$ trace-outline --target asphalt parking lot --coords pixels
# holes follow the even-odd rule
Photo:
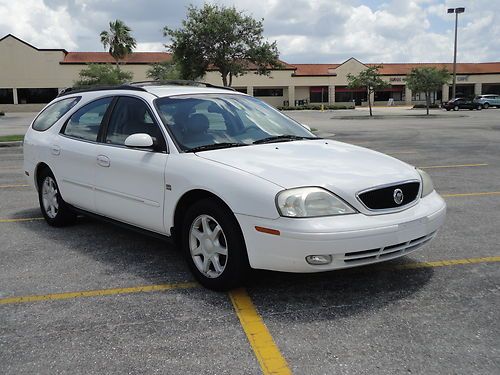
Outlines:
[[[167,243],[84,217],[74,226],[62,229],[49,227],[41,218],[36,194],[24,181],[22,167],[22,147],[0,148],[0,374],[110,373],[119,374],[404,374],[500,374],[500,109],[456,113],[436,112],[429,118],[375,109],[380,118],[367,119],[352,111],[324,112],[292,112],[291,116],[315,128],[319,135],[378,150],[425,169],[448,204],[447,222],[434,241],[422,250],[395,261],[355,269],[312,275],[300,275],[255,271],[245,287],[227,294],[208,291],[195,284],[179,252]]]

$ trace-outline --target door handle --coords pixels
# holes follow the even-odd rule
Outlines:
[[[103,167],[109,167],[110,165],[110,160],[107,156],[103,155],[98,155],[97,158],[97,164]]]
[[[55,156],[60,155],[61,148],[57,145],[52,145],[51,148],[51,154],[55,155],[57,155]]]

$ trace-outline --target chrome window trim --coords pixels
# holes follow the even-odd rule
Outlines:
[[[359,191],[355,194],[356,198],[361,204],[365,209],[371,212],[379,214],[400,212],[416,205],[419,201],[422,193],[423,185],[421,179],[412,179],[408,180],[400,181],[399,182],[380,185],[369,188]],[[359,196],[364,193],[385,188],[399,185],[407,183],[411,183],[412,182],[419,182],[419,189],[416,198],[412,201],[402,206],[397,207],[393,208],[379,209],[372,209],[366,206]]]

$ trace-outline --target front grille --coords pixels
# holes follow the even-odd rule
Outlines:
[[[359,200],[370,210],[377,210],[392,209],[402,207],[411,203],[417,199],[420,187],[420,181],[403,183],[381,188],[371,190],[363,192],[358,195]],[[403,194],[403,200],[399,204],[395,201],[394,194],[396,189],[400,189]]]
[[[380,248],[350,252],[344,254],[343,260],[344,264],[360,264],[369,263],[374,261],[388,259],[398,257],[415,250],[430,241],[437,232],[430,233],[430,234],[404,242],[387,246]]]

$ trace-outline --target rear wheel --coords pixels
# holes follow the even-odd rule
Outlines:
[[[482,110],[482,106],[481,105],[477,105],[476,109],[478,110]]]
[[[459,109],[459,106],[454,106],[453,110],[456,111],[460,110]]]
[[[213,290],[224,291],[240,285],[246,275],[249,268],[245,244],[241,230],[232,212],[215,199],[205,199],[195,203],[188,209],[184,218],[182,230],[182,249],[191,270],[198,281],[204,286]]]
[[[42,214],[49,225],[57,227],[69,225],[75,222],[76,215],[70,208],[62,198],[55,178],[51,171],[46,169],[41,172],[38,181],[39,204]]]

